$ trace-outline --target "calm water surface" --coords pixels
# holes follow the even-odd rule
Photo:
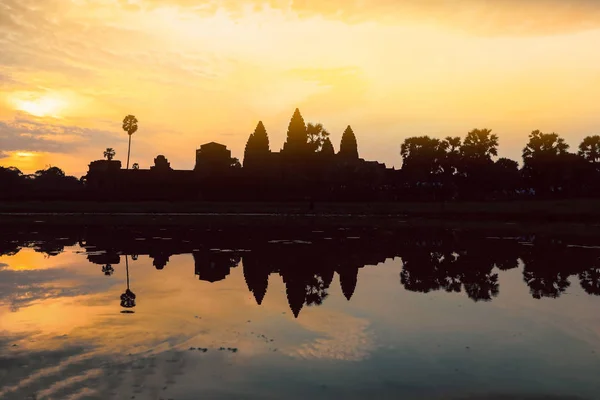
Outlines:
[[[202,398],[279,399],[311,398],[478,399],[600,398],[600,247],[559,237],[501,237],[497,235],[444,231],[396,231],[302,228],[297,230],[134,228],[42,228],[0,233],[0,399],[198,399]]]

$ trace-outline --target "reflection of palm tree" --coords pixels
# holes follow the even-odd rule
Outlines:
[[[306,303],[308,306],[317,305],[321,305],[326,297],[328,296],[327,290],[328,286],[324,279],[318,274],[313,274],[308,280],[305,287],[306,291]]]
[[[130,290],[129,273],[128,266],[128,255],[125,255],[126,265],[127,288],[125,292],[120,296],[120,301],[121,307],[128,308],[132,308],[136,306],[135,299],[136,299],[136,295]]]
[[[102,272],[107,276],[109,276],[113,274],[114,273],[114,269],[111,264],[107,264],[104,266],[102,266]]]

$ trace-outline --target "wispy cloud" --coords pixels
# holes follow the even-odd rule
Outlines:
[[[223,8],[235,16],[251,10],[259,10],[264,7],[290,12],[305,17],[319,16],[351,23],[371,22],[406,23],[429,23],[471,33],[485,35],[544,35],[600,28],[600,2],[593,0],[459,0],[374,0],[367,2],[359,0],[333,0],[329,1],[315,0],[207,0],[203,1],[185,0],[149,0],[144,2],[145,6],[164,7],[175,7],[204,14],[212,14]]]
[[[91,146],[100,147],[108,143],[121,142],[127,141],[119,133],[95,129],[90,129],[35,120],[24,116],[20,116],[10,121],[0,121],[0,138],[3,147],[4,157],[8,157],[6,152],[22,150],[64,153],[73,153]]]

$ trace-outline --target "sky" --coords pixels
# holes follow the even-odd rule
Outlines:
[[[419,135],[464,137],[473,128],[489,128],[500,137],[499,156],[518,160],[531,130],[560,133],[575,151],[583,136],[600,133],[600,0],[267,0],[0,0],[0,166],[16,166],[28,174],[52,164],[78,177],[86,173],[89,162],[101,158],[107,146],[116,149],[116,159],[127,161],[127,135],[120,126],[126,114],[136,115],[140,127],[132,138],[131,161],[147,169],[159,153],[165,155],[175,169],[193,169],[197,147],[212,140],[228,145],[234,157],[243,158],[244,145],[260,119],[265,124],[273,151],[281,150],[292,113],[299,108],[306,122],[321,122],[330,133],[336,152],[345,126],[351,125],[357,137],[360,157],[401,167],[400,146],[404,138]]]

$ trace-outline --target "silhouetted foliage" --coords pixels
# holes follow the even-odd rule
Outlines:
[[[576,160],[571,157],[567,151],[570,147],[557,133],[551,133],[547,134],[535,129],[529,136],[529,141],[523,151],[523,173],[526,180],[536,191],[538,195],[550,195],[562,191],[565,179],[571,175],[571,169],[575,166]]]
[[[600,163],[600,135],[594,135],[585,137],[579,146],[579,150],[578,155],[579,155],[589,162],[596,164]]]
[[[415,180],[429,180],[429,178],[437,175],[442,172],[442,165],[446,154],[442,143],[439,139],[431,138],[427,136],[420,136],[407,138],[401,146],[401,155],[403,159],[402,169],[410,179]]]
[[[112,148],[107,148],[104,152],[104,157],[109,161],[111,161],[114,157],[116,154],[115,150]]]
[[[242,168],[242,166],[238,159],[234,157],[232,159],[231,157],[231,162],[230,166],[231,168],[235,168],[237,169]]]
[[[132,166],[132,169],[137,170],[139,170],[139,165],[138,163],[134,163]]]
[[[330,134],[323,126],[321,123],[314,124],[309,122],[306,127],[307,137],[310,148],[312,152],[321,152],[326,140],[328,140]]]

